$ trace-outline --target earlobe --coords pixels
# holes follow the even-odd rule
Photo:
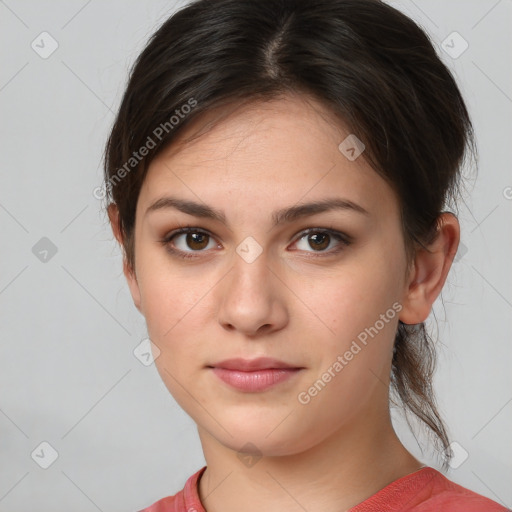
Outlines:
[[[108,208],[108,214],[113,233],[123,252],[123,272],[127,281],[134,304],[139,311],[143,314],[141,306],[141,300],[140,291],[135,272],[128,263],[125,250],[124,251],[123,236],[119,219],[119,211],[116,204],[110,204]]]
[[[417,324],[425,321],[430,313],[434,302],[441,292],[457,250],[460,238],[460,228],[457,218],[452,213],[444,212],[439,216],[436,239],[426,248],[417,249],[405,293],[405,297],[402,303],[403,307],[399,319],[406,324]]]

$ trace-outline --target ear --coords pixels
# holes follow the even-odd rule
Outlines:
[[[460,239],[460,227],[457,218],[452,213],[446,212],[439,215],[436,239],[426,249],[422,248],[417,249],[412,268],[409,274],[408,282],[402,309],[399,318],[404,324],[417,324],[425,321],[431,312],[432,306],[442,289],[456,253]]]
[[[118,206],[112,203],[108,207],[108,214],[111,226],[115,237],[123,251],[123,272],[127,281],[133,301],[138,310],[142,313],[140,291],[135,272],[128,263],[123,243],[123,236],[120,223]]]

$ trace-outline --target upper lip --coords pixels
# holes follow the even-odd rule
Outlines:
[[[224,368],[225,369],[247,371],[252,371],[266,369],[271,369],[292,368],[296,369],[301,368],[273,358],[263,357],[253,359],[249,359],[237,358],[229,359],[210,365],[210,367]]]

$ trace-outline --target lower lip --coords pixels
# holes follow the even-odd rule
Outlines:
[[[267,369],[252,371],[231,370],[223,368],[212,368],[215,375],[231,386],[239,390],[249,392],[254,392],[263,391],[289,379],[301,370],[298,368],[289,368]]]

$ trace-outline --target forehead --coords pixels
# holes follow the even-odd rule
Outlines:
[[[363,154],[354,160],[349,159],[338,147],[350,134],[342,122],[317,101],[301,96],[285,96],[274,100],[218,108],[202,114],[182,131],[177,139],[151,162],[139,198],[139,207],[144,208],[166,193],[222,206],[250,204],[262,206],[271,210],[301,202],[343,196],[369,210],[396,213],[397,201],[391,188],[367,163]]]

